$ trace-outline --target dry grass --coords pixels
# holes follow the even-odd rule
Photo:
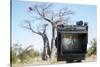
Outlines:
[[[32,59],[31,62],[22,64],[13,64],[12,67],[24,67],[25,65],[25,67],[29,66],[33,65],[31,66],[38,65],[42,65],[55,64],[65,64],[66,62],[65,61],[57,62],[57,59],[50,60],[50,59],[46,61],[43,61],[39,56],[38,58]],[[86,60],[83,60],[82,63],[87,62],[96,62],[96,56],[94,55],[91,56],[86,58]]]

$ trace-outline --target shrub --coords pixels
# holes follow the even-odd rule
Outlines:
[[[91,42],[91,47],[88,49],[87,54],[88,56],[95,55],[96,55],[97,48],[96,50],[97,47],[96,44],[97,46],[96,39],[93,39]]]
[[[39,52],[33,49],[30,45],[24,49],[24,48],[21,47],[21,45],[15,44],[14,45],[12,48],[11,53],[11,63],[15,64],[18,63],[24,63],[29,62],[29,60],[34,58],[38,56],[39,56]]]

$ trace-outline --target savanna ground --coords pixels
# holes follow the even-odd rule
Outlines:
[[[11,60],[12,64],[11,63],[12,67],[25,67],[32,66],[36,65],[34,66],[39,65],[45,65],[50,64],[48,65],[53,64],[69,64],[65,62],[67,61],[62,61],[58,62],[56,59],[56,56],[55,59],[52,60],[48,59],[47,61],[43,61],[42,57],[41,56],[43,55],[38,55],[40,54],[36,51],[32,49],[26,50],[29,48],[27,48],[23,50],[22,51],[20,54],[19,49],[20,48],[22,47],[20,47],[16,49],[16,47],[14,48],[13,46],[14,49],[12,51],[12,62]],[[79,63],[95,62],[97,61],[97,57],[96,54],[97,56],[96,45],[96,40],[92,40],[94,41],[91,41],[92,46],[89,48],[88,48],[86,56],[86,59],[85,60],[81,60],[83,61]],[[17,56],[17,52],[19,52],[19,53]],[[24,63],[21,62],[22,60],[23,62]],[[76,62],[75,62],[73,63],[78,63]]]
[[[39,56],[38,58],[34,58],[34,60],[31,60],[31,64],[29,61],[29,63],[19,64],[12,64],[12,67],[22,67],[33,66],[36,65],[34,66],[39,65],[45,65],[50,64],[48,65],[53,64],[67,64],[66,61],[59,61],[58,63],[56,59],[52,60],[43,61]],[[91,55],[93,56],[88,57],[87,56],[85,60],[81,60],[83,61],[81,63],[94,62],[98,61],[97,60],[97,59],[96,55]],[[76,61],[75,63],[77,63]],[[33,62],[32,63],[32,61],[33,61]]]

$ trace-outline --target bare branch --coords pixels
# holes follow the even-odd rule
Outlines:
[[[53,5],[51,4],[42,3],[42,5],[40,2],[39,4],[35,4],[32,8],[29,9],[31,10],[35,13],[32,14],[36,13],[37,15],[38,16],[33,15],[33,18],[40,20],[43,19],[49,22],[49,24],[50,22],[52,26],[56,26],[58,24],[62,24],[68,21],[69,20],[69,16],[74,14],[75,13],[70,10],[67,9],[69,8],[65,8],[59,9],[56,13],[54,10],[50,10],[50,7]]]
[[[44,32],[44,35],[46,31],[46,27],[49,25],[47,24],[42,25],[44,26],[43,34]]]
[[[75,13],[73,12],[72,11],[67,9],[68,8],[62,8],[64,9],[60,9],[57,14],[56,16],[58,16],[58,18],[55,22],[55,24],[58,24],[67,22],[69,19],[69,15],[73,15]]]
[[[34,30],[33,29],[31,25],[32,25],[29,21],[25,21],[27,24],[27,26],[23,26],[23,28],[27,29],[34,33],[41,35],[41,32],[38,32]]]
[[[64,9],[60,9],[59,15],[62,16],[64,16],[73,14],[75,13],[70,10],[67,9],[69,8],[62,8]]]
[[[41,19],[41,18],[51,23],[52,24],[54,23],[50,20],[52,19],[47,18],[47,14],[50,14],[46,12],[49,12],[48,8],[49,9],[52,5],[53,4],[48,4],[43,6],[39,6],[39,4],[35,4],[33,7],[29,7],[29,11],[30,9],[32,13],[33,12],[32,16],[33,15],[32,17],[37,19]],[[34,16],[34,13],[37,13],[37,16]],[[36,17],[39,16],[41,17]]]
[[[52,5],[53,4],[48,4],[45,6],[44,4],[45,8],[44,6],[43,10],[48,10],[48,7],[49,9]]]
[[[39,15],[34,15],[34,13],[29,14],[31,13],[27,13],[30,17],[37,20],[41,20],[43,18],[38,16]]]

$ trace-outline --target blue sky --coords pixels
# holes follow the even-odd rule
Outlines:
[[[15,43],[23,44],[23,47],[25,47],[29,45],[33,45],[35,49],[39,50],[40,52],[42,49],[43,44],[42,40],[41,36],[40,36],[36,34],[34,34],[27,30],[21,27],[21,26],[25,20],[32,20],[32,18],[28,15],[27,11],[29,6],[30,6],[35,3],[37,2],[27,1],[12,1],[12,42]],[[54,5],[52,6],[55,6],[51,8],[56,9],[57,9],[61,8],[65,6],[69,7],[67,8],[75,12],[75,14],[70,18],[73,22],[74,24],[76,21],[83,20],[84,22],[88,22],[89,28],[89,42],[94,38],[96,38],[96,27],[97,29],[96,25],[97,21],[96,20],[97,16],[96,18],[96,6],[94,5],[85,5],[73,4],[69,4],[65,3],[67,4],[59,3],[54,3]],[[47,30],[47,34],[49,38],[50,41],[52,39],[50,39],[51,37],[51,31],[49,30]],[[39,21],[38,20],[36,24],[38,24],[41,22]],[[52,27],[50,26],[49,24],[48,29]]]

